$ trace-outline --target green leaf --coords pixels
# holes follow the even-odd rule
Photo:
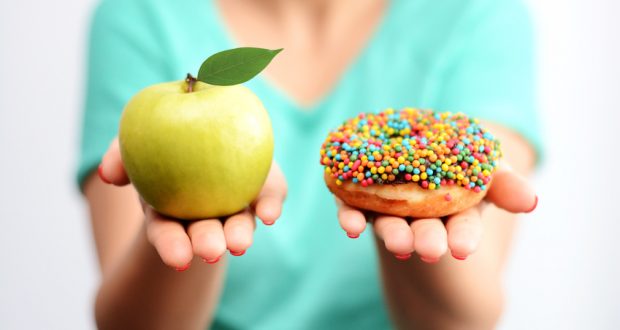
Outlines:
[[[261,48],[244,47],[226,50],[215,54],[206,59],[201,66],[197,78],[201,81],[212,85],[229,86],[243,83],[251,79],[263,70],[282,49],[271,50]]]

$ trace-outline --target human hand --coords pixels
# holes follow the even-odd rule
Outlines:
[[[456,214],[443,218],[411,219],[379,214],[370,214],[367,219],[364,212],[347,205],[337,198],[338,216],[341,226],[350,238],[357,238],[364,230],[368,221],[374,222],[374,230],[376,234],[384,243],[387,250],[394,254],[396,258],[403,260],[409,259],[414,251],[420,256],[421,260],[430,263],[436,262],[449,250],[455,259],[463,260],[474,253],[481,239],[483,228],[481,213],[487,204],[492,203],[500,208],[513,213],[530,212],[536,208],[538,199],[533,189],[525,179],[509,168],[501,168],[493,175],[493,182],[485,198],[480,204]]]
[[[207,263],[216,263],[228,249],[233,256],[242,256],[253,242],[253,232],[255,228],[255,216],[259,217],[265,225],[273,225],[280,216],[283,202],[286,196],[287,188],[285,178],[278,165],[274,162],[263,187],[257,198],[253,201],[249,207],[238,213],[221,219],[207,219],[190,221],[174,219],[158,213],[141,199],[140,200],[145,216],[146,235],[149,241],[155,248],[164,263],[178,271],[183,271],[188,269],[194,255],[200,257]],[[115,139],[104,156],[98,170],[100,178],[106,183],[118,186],[123,186],[130,183],[122,162],[119,146],[118,139]]]

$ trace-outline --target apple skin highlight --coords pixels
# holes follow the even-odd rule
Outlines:
[[[123,162],[129,178],[143,199],[157,211],[172,218],[192,220],[221,217],[239,212],[248,206],[258,195],[266,179],[272,162],[274,145],[272,127],[267,113],[258,97],[247,88],[240,85],[228,86],[214,86],[199,81],[194,82],[190,93],[187,81],[177,81],[150,86],[137,93],[125,107],[120,123],[119,140]]]

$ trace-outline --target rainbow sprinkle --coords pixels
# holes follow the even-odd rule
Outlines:
[[[477,119],[469,118],[462,113],[436,112],[411,108],[406,108],[400,111],[389,109],[377,114],[363,113],[345,122],[329,134],[322,146],[320,163],[325,166],[325,172],[335,178],[338,185],[348,180],[365,187],[374,184],[392,184],[414,182],[424,189],[437,190],[443,185],[458,185],[478,193],[485,190],[501,156],[499,141],[481,127]]]

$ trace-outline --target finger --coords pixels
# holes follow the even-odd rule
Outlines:
[[[282,209],[282,205],[287,193],[287,184],[284,176],[278,165],[274,162],[271,168],[265,183],[258,197],[257,198],[254,206],[256,214],[266,225],[272,225],[280,217]]]
[[[126,173],[122,162],[118,138],[115,138],[103,157],[98,169],[98,173],[102,181],[109,184],[113,184],[119,186],[125,185],[129,183],[129,179]]]
[[[490,189],[487,194],[486,198],[499,207],[510,212],[515,213],[523,212],[528,213],[533,211],[536,207],[538,202],[538,198],[534,190],[526,179],[515,172],[508,168],[502,168],[493,175],[492,183]]]
[[[340,200],[341,199],[336,198],[336,202],[338,209],[337,215],[341,226],[346,232],[348,237],[353,238],[358,238],[361,233],[365,230],[367,222],[363,213],[357,209],[351,207]]]
[[[180,271],[187,269],[193,257],[191,242],[185,231],[184,227],[178,222],[167,218],[159,214],[149,207],[147,207],[145,212],[147,220],[147,237],[149,241],[155,248],[165,264]]]
[[[420,256],[422,260],[429,263],[433,263],[439,261],[439,259],[447,250],[447,234],[445,226],[440,219],[434,218],[430,219],[423,219],[415,220],[410,224],[414,239],[414,249]]]
[[[193,222],[190,224],[187,230],[191,241],[194,254],[201,257],[207,263],[216,263],[226,251],[226,242],[222,224],[220,220],[216,219],[209,219],[207,220],[201,220]]]
[[[414,236],[405,219],[391,216],[380,216],[375,219],[374,228],[376,233],[384,242],[386,249],[395,255],[398,259],[408,259],[414,250]]]
[[[479,244],[482,235],[483,229],[480,210],[476,207],[473,207],[450,217],[446,222],[446,226],[448,238],[448,245],[453,257],[460,260],[464,260],[476,250]]]
[[[232,255],[237,256],[243,255],[245,252],[251,245],[253,241],[253,233],[255,226],[255,221],[253,216],[247,209],[232,216],[225,221],[224,227],[224,231],[227,247]]]

